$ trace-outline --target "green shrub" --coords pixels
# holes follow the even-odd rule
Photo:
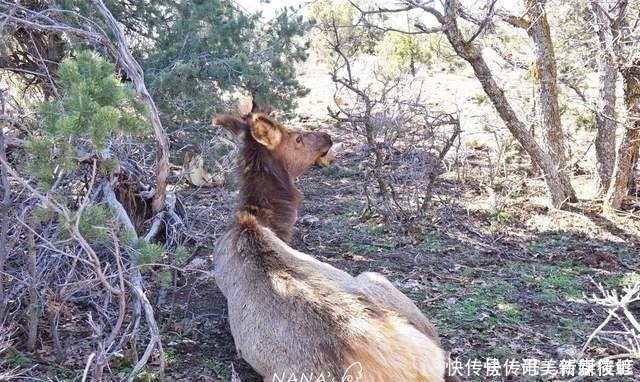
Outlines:
[[[109,140],[120,134],[130,134],[139,135],[147,131],[149,125],[145,118],[145,106],[137,100],[135,90],[128,85],[123,83],[116,77],[114,66],[95,53],[88,51],[79,52],[74,58],[65,59],[61,64],[56,74],[60,97],[41,103],[39,113],[42,121],[40,130],[31,135],[28,141],[27,150],[28,154],[27,171],[39,178],[39,188],[46,190],[57,176],[75,171],[79,167],[78,157],[83,156],[95,156],[102,159],[100,163],[103,170],[107,172],[115,172],[120,168],[116,158],[103,158]]]

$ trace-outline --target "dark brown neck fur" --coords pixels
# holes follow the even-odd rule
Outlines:
[[[287,243],[291,239],[293,226],[297,215],[297,210],[302,199],[302,194],[295,188],[292,178],[285,169],[284,165],[271,156],[267,149],[252,139],[247,139],[240,155],[239,162],[242,183],[240,193],[240,211],[255,216],[260,225],[270,228],[281,239]]]

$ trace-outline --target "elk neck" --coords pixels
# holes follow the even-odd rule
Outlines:
[[[283,163],[273,157],[266,148],[254,141],[251,140],[245,143],[239,158],[239,169],[241,173],[240,206],[240,213],[254,216],[259,224],[271,229],[280,239],[286,242],[291,240],[293,225],[297,217],[297,211],[302,199],[302,194],[294,185],[292,177],[287,171]]]

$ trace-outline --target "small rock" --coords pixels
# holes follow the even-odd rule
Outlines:
[[[320,219],[312,215],[308,214],[302,216],[299,220],[300,223],[306,226],[313,227],[319,227],[320,225]]]
[[[559,359],[577,359],[579,351],[578,350],[576,346],[566,344],[568,345],[562,345],[557,348],[556,351],[557,354]]]
[[[454,297],[450,297],[445,300],[446,304],[451,305],[453,305],[457,303],[458,299]]]
[[[414,292],[424,289],[424,287],[418,280],[412,279],[407,279],[409,280],[393,282],[394,285],[400,289],[413,291]]]
[[[188,264],[186,268],[189,269],[202,269],[206,268],[207,264],[207,262],[204,258],[196,257]]]
[[[461,347],[454,347],[456,348],[452,348],[450,351],[451,356],[457,356],[464,353],[466,350],[465,348]]]

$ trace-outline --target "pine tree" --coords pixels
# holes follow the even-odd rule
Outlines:
[[[297,15],[292,8],[286,8],[274,19],[267,22],[261,19],[261,14],[249,14],[242,10],[232,0],[191,0],[125,1],[110,0],[105,2],[117,20],[121,22],[132,51],[144,70],[146,84],[162,114],[163,125],[168,128],[179,125],[208,124],[213,112],[228,112],[232,100],[229,95],[238,92],[251,94],[258,104],[277,110],[289,111],[294,107],[296,98],[308,92],[295,78],[295,65],[307,58],[308,43],[302,38],[306,28],[301,15]],[[25,78],[26,82],[38,85],[46,98],[55,98],[55,84],[50,83],[48,73],[55,72],[59,63],[76,49],[85,47],[86,42],[56,31],[35,31],[29,34],[0,25],[0,30],[8,37],[0,40],[0,63],[2,67]],[[52,12],[55,19],[68,24],[81,26],[90,19],[92,26],[102,26],[104,21],[93,4],[83,0],[39,0],[22,4],[28,9],[44,13],[49,9],[68,10],[73,12]],[[0,5],[0,12],[6,11],[10,6]],[[40,53],[48,59],[43,64]],[[84,16],[78,20],[77,14]]]
[[[153,45],[143,52],[145,57],[142,61],[149,87],[166,120],[167,124],[189,121],[208,121],[213,112],[227,112],[230,106],[224,101],[226,93],[238,91],[251,94],[258,105],[272,109],[289,110],[295,106],[295,99],[307,92],[296,79],[295,64],[306,59],[308,44],[300,39],[305,29],[301,16],[292,16],[287,8],[276,18],[266,23],[262,22],[259,14],[247,15],[239,11],[233,2],[226,0],[174,2],[167,12],[171,17],[171,22],[166,24]]]
[[[148,123],[145,119],[144,105],[137,100],[135,90],[116,77],[114,66],[94,52],[82,51],[72,59],[65,59],[60,65],[56,75],[60,97],[40,104],[42,127],[29,138],[28,152],[30,156],[28,162],[29,172],[39,177],[41,188],[46,189],[57,176],[74,171],[78,166],[78,157],[97,157],[102,170],[109,172],[115,172],[119,166],[116,160],[105,153],[109,140],[119,134],[129,134],[138,135],[148,131]]]

